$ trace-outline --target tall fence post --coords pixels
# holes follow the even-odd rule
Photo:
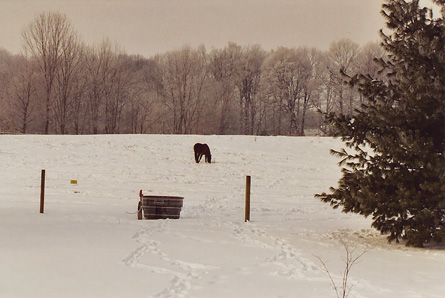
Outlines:
[[[142,204],[143,196],[142,189],[141,189],[139,194],[140,198],[140,200],[138,204],[138,220],[142,220],[143,214],[142,208]]]
[[[250,221],[250,196],[251,180],[251,176],[246,176],[246,185],[245,204],[245,222]]]
[[[40,202],[40,213],[44,213],[44,201],[45,183],[45,169],[42,169],[41,176],[41,185]]]

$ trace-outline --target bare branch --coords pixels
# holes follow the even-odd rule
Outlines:
[[[358,246],[351,247],[343,241],[341,242],[345,249],[346,257],[344,260],[345,264],[345,268],[342,277],[341,286],[337,285],[334,280],[327,266],[325,261],[319,256],[315,256],[319,260],[323,267],[324,272],[325,271],[329,278],[331,286],[334,290],[336,294],[337,298],[341,297],[346,298],[348,297],[354,285],[348,285],[348,282],[353,265],[368,251],[366,249],[355,256],[355,252]]]

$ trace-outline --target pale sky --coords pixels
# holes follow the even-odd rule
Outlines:
[[[0,0],[0,46],[15,54],[20,52],[22,48],[21,30],[41,12],[55,11],[65,13],[72,23],[75,29],[88,44],[100,43],[105,37],[117,43],[129,54],[139,54],[147,57],[179,48],[186,44],[195,47],[203,44],[208,51],[214,48],[223,48],[230,40],[242,46],[257,44],[268,50],[283,46],[291,47],[306,46],[327,50],[332,42],[346,37],[361,45],[379,40],[378,30],[384,27],[384,20],[380,13],[382,0]]]

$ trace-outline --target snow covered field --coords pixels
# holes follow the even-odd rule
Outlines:
[[[22,136],[0,135],[0,297],[337,297],[318,257],[324,261],[336,282],[340,282],[344,267],[345,250],[343,244],[356,249],[355,254],[367,251],[351,269],[349,285],[354,285],[349,297],[445,297],[445,247],[437,244],[426,249],[407,248],[402,244],[387,244],[386,239],[370,227],[371,220],[354,214],[345,214],[314,198],[314,194],[322,192],[335,185],[340,175],[337,159],[329,155],[329,149],[343,147],[339,140],[315,137],[192,136],[168,135],[40,136]],[[140,189],[147,195],[177,195],[185,197],[180,220],[137,220],[136,212]],[[211,147],[214,164],[195,163],[192,148],[195,142],[205,142]],[[244,223],[245,175],[252,176],[251,203],[251,222]],[[39,214],[40,178],[42,168],[46,170],[45,214]],[[74,179],[78,181],[77,186],[69,182]]]

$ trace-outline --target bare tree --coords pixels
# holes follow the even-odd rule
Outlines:
[[[112,81],[117,72],[116,68],[117,52],[113,47],[111,43],[108,39],[104,39],[100,45],[89,48],[86,58],[86,62],[88,81],[88,86],[87,103],[88,107],[90,132],[94,134],[100,133],[102,128],[105,129],[106,118],[110,119],[111,101],[112,87]]]
[[[29,125],[32,120],[32,116],[36,105],[36,97],[37,93],[36,86],[36,74],[30,62],[24,56],[20,56],[15,59],[14,63],[10,69],[11,78],[7,92],[12,102],[11,105],[11,113],[18,118],[19,127],[20,133],[26,133]]]
[[[384,49],[379,43],[375,42],[371,42],[364,45],[360,50],[359,54],[357,58],[358,63],[357,72],[365,75],[369,75],[374,78],[385,77],[380,74],[381,67],[376,63],[376,59],[386,58],[386,54]]]
[[[8,90],[11,78],[10,71],[11,66],[13,63],[14,59],[13,55],[6,50],[0,47],[0,133],[4,130],[9,130],[11,125],[11,119],[8,107],[9,105],[9,101],[7,91]]]
[[[87,102],[88,120],[89,132],[93,134],[98,134],[99,132],[100,115],[103,97],[102,93],[103,69],[105,64],[104,59],[106,61],[108,45],[107,46],[104,41],[100,46],[88,47],[85,60],[87,83]]]
[[[160,117],[159,113],[162,109],[157,106],[157,91],[160,87],[159,68],[154,59],[148,59],[138,56],[130,56],[131,64],[130,70],[134,77],[134,81],[130,90],[130,99],[127,106],[126,113],[126,121],[129,128],[129,132],[134,133],[147,133],[152,131],[154,124],[159,121]]]
[[[216,100],[215,106],[219,112],[218,119],[219,117],[219,122],[217,130],[219,134],[224,134],[235,129],[231,113],[234,113],[233,104],[235,97],[235,82],[234,77],[237,76],[237,63],[241,56],[241,47],[240,47],[233,43],[229,43],[229,45],[223,49],[218,49],[214,50],[210,53],[209,70],[211,77],[213,80],[213,96]]]
[[[348,74],[355,71],[357,58],[359,53],[359,45],[348,39],[344,39],[337,42],[332,43],[328,52],[328,56],[329,58],[327,66],[330,73],[330,79],[333,84],[337,97],[338,109],[339,113],[344,114],[346,113],[345,104],[348,104],[348,113],[352,115],[353,111],[353,94],[351,89],[345,86],[343,74],[341,73]]]
[[[303,84],[303,105],[301,119],[300,131],[299,135],[305,135],[305,131],[306,115],[310,107],[317,106],[320,101],[320,97],[322,82],[323,71],[322,54],[321,52],[314,48],[306,51],[309,58],[310,64],[310,74],[305,84]]]
[[[141,69],[144,65],[143,59],[125,54],[120,48],[118,44],[113,45],[108,39],[104,39],[99,45],[87,48],[84,76],[86,77],[86,90],[82,95],[85,99],[88,116],[89,131],[94,134],[103,132],[109,134],[120,133],[121,131],[132,132],[136,132],[139,125],[133,121],[138,122],[142,114],[140,114],[142,107],[137,104],[144,102],[144,93],[146,90],[144,73]],[[131,120],[123,119],[124,115],[133,117]]]
[[[191,133],[194,125],[198,122],[204,99],[204,89],[207,78],[207,55],[204,48],[200,48],[197,50],[192,50],[189,46],[185,46],[181,49],[168,52],[165,54],[157,57],[158,62],[162,72],[162,83],[163,89],[161,93],[164,103],[168,108],[172,117],[173,133]]]
[[[385,71],[383,71],[380,65],[377,61],[382,59],[386,59],[387,55],[383,47],[379,43],[375,42],[371,42],[366,44],[361,48],[357,61],[358,65],[357,72],[358,73],[369,76],[373,79],[377,79],[379,80],[386,81]],[[361,93],[360,96],[360,100],[362,103],[365,101]]]
[[[288,133],[296,135],[302,134],[302,126],[301,117],[307,108],[312,91],[309,80],[312,75],[312,66],[308,50],[303,48],[297,49],[291,49],[282,47],[273,52],[266,62],[264,68],[263,83],[265,86],[268,95],[277,106],[280,111],[283,110],[289,117],[289,122]],[[281,126],[281,114],[279,114],[279,122]]]
[[[64,14],[50,12],[48,13],[43,13],[36,17],[22,32],[25,52],[32,57],[34,57],[41,75],[45,91],[45,99],[46,107],[44,131],[47,135],[49,133],[52,108],[52,102],[54,86],[60,66],[61,57],[69,39],[68,37],[73,36],[73,29],[71,23]]]
[[[313,100],[314,105],[318,111],[319,119],[319,128],[323,133],[328,134],[330,133],[330,127],[323,120],[322,113],[329,114],[335,110],[335,104],[337,79],[337,75],[331,71],[330,66],[331,66],[329,54],[328,52],[322,52],[320,58],[321,62],[320,67],[320,78],[321,86],[320,94],[318,102]]]
[[[257,95],[259,90],[261,75],[261,70],[263,62],[266,57],[266,52],[258,45],[243,48],[240,59],[237,64],[238,76],[236,76],[236,86],[238,93],[240,109],[240,120],[242,133],[247,134],[254,134],[255,128],[256,105]]]
[[[59,131],[59,133],[64,134],[67,132],[68,121],[73,120],[74,119],[68,119],[68,115],[76,111],[75,101],[80,99],[78,86],[81,75],[80,67],[84,56],[84,46],[80,40],[79,36],[74,31],[70,31],[68,35],[63,36],[62,49],[59,59],[58,69],[56,75],[54,109],[55,121]]]
[[[134,83],[134,78],[131,71],[131,59],[126,55],[121,52],[115,56],[111,70],[108,84],[105,84],[105,132],[113,134],[120,132],[120,126],[123,112],[125,107],[130,101],[131,88]]]
[[[83,53],[82,58],[80,61],[80,65],[76,68],[78,68],[75,73],[75,77],[71,91],[72,100],[71,105],[71,109],[73,132],[75,134],[82,134],[86,132],[86,128],[88,121],[88,102],[87,98],[89,82],[87,62],[88,62],[87,55],[88,49],[85,45],[82,51]]]
[[[320,110],[326,113],[330,113],[334,109],[335,85],[335,81],[336,75],[331,71],[330,66],[330,59],[328,53],[324,53],[322,57],[323,62],[325,66],[325,70],[322,74],[322,82],[324,90],[325,99],[324,104],[320,104]]]

